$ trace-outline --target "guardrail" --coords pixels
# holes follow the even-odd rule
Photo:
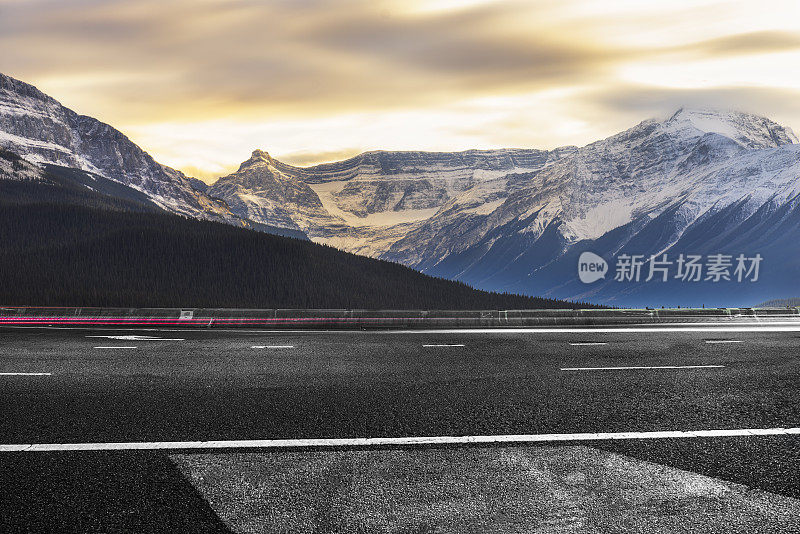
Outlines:
[[[785,320],[800,321],[800,308],[745,308],[572,310],[366,310],[254,309],[188,308],[112,308],[0,307],[0,326],[114,326],[137,327],[180,326],[202,328],[266,327],[270,328],[319,329],[452,328],[601,325],[768,321]]]

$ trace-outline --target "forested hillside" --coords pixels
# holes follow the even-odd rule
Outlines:
[[[311,308],[335,308],[500,309],[577,307],[574,303],[473,290],[465,284],[430,277],[398,264],[357,256],[299,239],[287,238],[213,222],[183,218],[133,200],[113,198],[75,187],[64,187],[48,182],[0,180],[0,305],[79,306]]]

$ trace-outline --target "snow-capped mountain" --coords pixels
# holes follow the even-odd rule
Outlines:
[[[615,304],[694,304],[685,300],[709,293],[709,304],[723,286],[703,284],[623,284],[607,279],[588,286],[580,283],[576,274],[578,251],[590,250],[609,259],[628,251],[637,255],[670,254],[756,253],[779,241],[732,239],[758,225],[770,224],[800,238],[792,223],[800,191],[800,147],[792,131],[765,118],[745,113],[682,109],[664,120],[651,119],[609,138],[581,148],[567,147],[550,151],[526,150],[499,150],[450,153],[400,152],[370,152],[345,161],[306,168],[289,167],[258,150],[235,174],[222,178],[208,190],[211,195],[225,200],[237,214],[264,222],[303,229],[312,239],[350,251],[400,262],[430,274],[462,280],[481,288],[569,298],[580,298]],[[773,281],[735,288],[740,293],[757,293],[772,283],[775,291],[792,276],[800,276],[797,266],[800,254],[780,260],[773,253],[773,260],[763,262]],[[713,233],[703,230],[713,223]]]
[[[167,210],[189,216],[223,221],[238,224],[244,223],[234,216],[223,202],[213,200],[202,192],[193,188],[188,178],[180,172],[160,164],[116,129],[93,118],[77,114],[32,86],[0,73],[0,147],[19,155],[29,162],[39,164],[52,164],[79,169],[88,173],[113,180],[145,193],[158,205]]]
[[[800,237],[800,228],[797,227],[798,195],[800,193],[800,146],[790,130],[760,117],[740,113],[681,110],[665,121],[651,120],[610,138],[581,148],[573,155],[525,178],[526,185],[489,216],[471,227],[467,246],[460,246],[440,261],[415,263],[416,267],[436,275],[455,277],[485,287],[593,299],[601,302],[638,305],[726,303],[752,297],[755,301],[765,291],[781,292],[781,287],[795,283],[799,276],[800,253],[784,254],[783,246]],[[590,285],[582,284],[576,275],[580,252],[591,251],[606,258],[614,269],[613,259],[625,255],[667,255],[674,260],[681,255],[735,254],[761,254],[765,259],[759,284],[708,284],[704,279],[695,284],[671,278],[666,282],[617,282],[610,277]],[[428,232],[425,236],[410,235],[382,256],[401,260],[412,242],[425,242],[435,251],[447,230]],[[422,227],[416,231],[423,235],[429,229]],[[432,256],[426,249],[421,256]]]
[[[740,304],[784,297],[800,280],[800,173],[800,144],[791,130],[762,117],[741,112],[681,109],[668,118],[647,120],[616,135],[580,148],[475,150],[460,152],[368,152],[344,161],[303,168],[288,165],[257,149],[237,171],[209,186],[160,164],[114,128],[89,117],[78,115],[28,84],[0,75],[0,149],[8,150],[9,158],[0,158],[0,178],[34,180],[50,164],[82,170],[68,179],[90,190],[99,178],[126,186],[164,209],[190,216],[305,237],[355,253],[399,262],[430,274],[467,282],[479,288],[624,305]],[[734,254],[762,255],[762,277],[757,283],[732,285],[676,280],[643,283],[614,279],[615,260],[623,254],[645,257],[644,271],[651,256]],[[587,250],[607,260],[609,275],[586,285],[577,276],[577,258]],[[103,194],[121,194],[116,186],[104,183]]]
[[[551,151],[511,149],[449,153],[373,151],[340,162],[303,168],[284,164],[259,149],[232,174],[219,179],[208,191],[211,196],[223,199],[237,215],[264,223],[301,229],[315,241],[329,244],[348,251],[376,257],[388,251],[391,245],[429,220],[450,203],[456,203],[463,215],[489,213],[502,202],[515,187],[507,179],[509,173],[538,170],[575,151],[574,146]]]
[[[267,224],[297,229],[301,228],[306,229],[312,226],[326,226],[335,223],[336,219],[327,213],[323,207],[317,194],[303,181],[297,179],[295,175],[286,172],[290,168],[271,158],[268,153],[256,149],[252,154],[251,158],[241,164],[237,172],[220,179],[208,189],[209,194],[216,198],[224,199],[237,215]]]

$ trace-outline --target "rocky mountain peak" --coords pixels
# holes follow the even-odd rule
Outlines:
[[[0,73],[0,148],[10,151],[35,164],[51,164],[79,169],[144,192],[159,206],[169,211],[200,218],[240,222],[231,214],[226,205],[214,201],[192,187],[183,173],[160,164],[118,130],[93,118],[75,113],[31,85]]]
[[[240,171],[252,166],[260,164],[274,164],[274,161],[268,152],[258,149],[257,149],[252,152],[251,157],[247,160],[241,163],[239,170]]]
[[[718,134],[733,140],[742,147],[750,149],[773,148],[784,145],[797,143],[798,139],[792,130],[762,116],[738,111],[703,108],[681,108],[662,123],[663,128],[669,132],[688,137],[698,137],[709,133]]]
[[[0,72],[0,92],[5,93],[4,97],[9,99],[12,94],[17,98],[27,98],[41,101],[49,103],[56,103],[53,99],[42,92],[34,86],[11,77]]]

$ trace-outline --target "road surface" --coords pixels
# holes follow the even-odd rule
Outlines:
[[[580,444],[706,475],[795,498],[800,496],[800,435],[780,429],[800,429],[800,323],[748,324],[491,330],[294,332],[257,330],[9,328],[0,330],[0,405],[4,406],[0,437],[6,451],[41,446],[66,449],[70,444],[149,443],[180,442],[190,451],[194,442],[220,441],[234,447],[249,440],[269,440],[456,437],[455,445],[470,436],[560,435],[557,445],[569,445],[573,435],[599,434],[630,439],[601,439]],[[75,463],[73,469],[85,469],[80,453],[4,452],[0,456],[7,474],[24,469],[38,473],[42,462]],[[142,453],[144,472],[165,472],[158,453]],[[115,462],[129,462],[129,456],[104,454],[100,463],[113,472]],[[699,430],[702,437],[675,436]],[[187,503],[197,497],[188,490]]]

